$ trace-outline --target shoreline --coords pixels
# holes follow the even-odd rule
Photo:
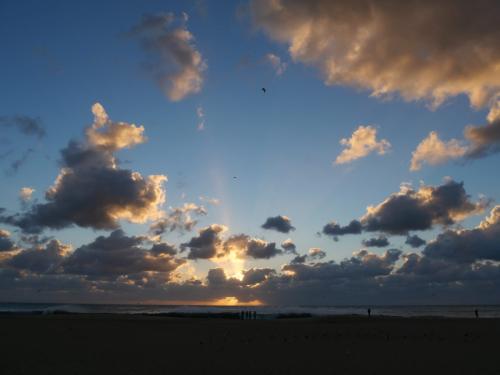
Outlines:
[[[399,319],[410,320],[415,319],[419,320],[423,319],[450,320],[500,320],[500,317],[483,316],[477,317],[471,315],[470,317],[463,317],[435,315],[417,315],[413,316],[409,315],[404,316],[400,315],[376,314],[369,316],[361,314],[343,314],[317,315],[310,313],[297,313],[257,314],[255,318],[241,318],[240,312],[170,312],[148,313],[141,312],[133,313],[91,312],[77,312],[61,310],[43,311],[45,310],[36,310],[32,311],[0,311],[0,317],[6,316],[11,317],[48,316],[103,317],[156,317],[167,318],[190,319],[215,319],[238,320],[242,321],[251,320],[288,320],[303,319],[320,320],[343,319],[362,319],[366,320],[387,319]]]

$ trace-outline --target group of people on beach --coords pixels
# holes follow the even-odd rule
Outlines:
[[[240,314],[240,319],[243,320],[256,320],[257,318],[257,312],[255,311],[241,311]]]

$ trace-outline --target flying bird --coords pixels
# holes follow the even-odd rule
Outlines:
[[[260,89],[264,92],[262,93],[266,93],[267,89],[266,91],[266,88],[262,87],[262,89]]]

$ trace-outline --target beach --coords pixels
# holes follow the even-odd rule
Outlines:
[[[6,314],[0,316],[0,346],[2,374],[171,374],[424,374],[500,374],[498,344],[500,340],[500,319],[407,318],[342,316],[338,317],[262,320],[247,320],[208,318],[179,318],[159,316],[96,314],[26,315]]]

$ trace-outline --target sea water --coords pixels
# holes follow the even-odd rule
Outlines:
[[[477,309],[481,318],[500,318],[500,305],[439,305],[391,306],[387,305],[383,306],[253,306],[229,306],[173,305],[120,304],[67,304],[45,303],[0,303],[0,313],[48,314],[53,313],[71,313],[76,314],[80,313],[111,314],[199,314],[238,313],[242,311],[256,311],[259,317],[265,317],[269,318],[286,315],[300,315],[307,314],[313,316],[367,315],[367,309],[370,308],[372,316],[421,317],[466,318],[475,318],[475,310]]]

